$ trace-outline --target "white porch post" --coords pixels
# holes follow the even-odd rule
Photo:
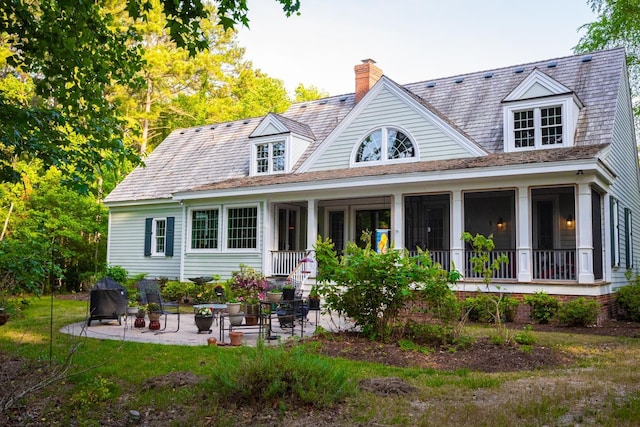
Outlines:
[[[317,199],[308,199],[307,202],[307,250],[312,250],[318,238],[318,232],[317,209]]]
[[[517,188],[517,196],[516,217],[517,215],[516,230],[517,264],[518,262],[517,279],[520,282],[528,282],[532,281],[531,261],[532,254],[531,233],[532,222],[529,214],[530,210],[530,202],[528,188],[525,186]]]
[[[274,247],[275,237],[274,232],[275,228],[274,219],[274,204],[268,200],[264,200],[263,223],[262,225],[263,229],[263,264],[262,269],[266,277],[271,277],[273,274],[273,254],[272,250]]]
[[[402,193],[395,193],[393,194],[392,229],[392,233],[390,237],[394,245],[394,249],[404,249],[404,209],[403,202]]]
[[[595,281],[593,270],[593,248],[592,227],[591,196],[591,187],[587,184],[578,184],[577,208],[575,225],[576,229],[577,257],[576,261],[578,274],[578,282],[581,284],[593,284]]]
[[[452,192],[451,221],[450,245],[452,268],[454,264],[457,270],[464,274],[464,251],[462,237],[464,229],[464,216],[462,204],[462,193],[459,189]]]

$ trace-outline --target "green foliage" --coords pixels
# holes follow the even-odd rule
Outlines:
[[[71,403],[74,408],[84,410],[94,406],[99,403],[110,401],[113,397],[115,389],[115,384],[112,382],[98,375],[98,376],[92,378],[89,384],[80,388],[79,390],[74,393],[71,399]]]
[[[638,283],[638,277],[635,278],[635,283],[619,288],[616,294],[616,301],[620,310],[622,317],[633,321],[640,322],[640,283]]]
[[[474,249],[474,255],[471,259],[472,266],[472,270],[483,278],[483,281],[488,288],[494,273],[495,272],[500,270],[503,264],[508,264],[509,260],[507,256],[503,254],[491,260],[491,253],[495,247],[493,240],[493,235],[489,235],[488,237],[478,234],[474,236],[467,232],[463,232],[462,238],[465,242],[470,243]]]
[[[169,281],[162,287],[161,292],[164,300],[169,301],[182,301],[187,298],[194,293],[197,285],[191,282]]]
[[[126,284],[128,273],[122,266],[114,265],[110,265],[105,268],[104,272],[103,277],[109,277],[122,285]]]
[[[615,47],[625,47],[633,100],[634,100],[634,113],[636,117],[640,115],[640,106],[638,102],[638,95],[640,91],[640,19],[640,4],[635,0],[589,0],[590,7],[597,16],[594,22],[588,23],[581,27],[587,31],[574,49],[578,52],[588,52]]]
[[[463,308],[469,312],[469,320],[485,323],[494,323],[497,321],[513,321],[519,302],[517,299],[503,294],[485,293],[479,291],[476,297],[468,297],[462,302]],[[498,311],[502,315],[502,319],[496,319],[496,304],[499,304]]]
[[[245,405],[259,403],[265,407],[297,408],[301,406],[325,408],[336,404],[355,394],[357,387],[352,377],[348,371],[338,366],[329,358],[325,358],[312,354],[306,353],[301,346],[288,350],[282,347],[267,347],[260,343],[254,348],[249,348],[233,357],[220,358],[216,369],[212,371],[213,387],[221,398],[233,403],[241,402]]]
[[[436,346],[440,345],[453,344],[457,340],[452,327],[448,325],[427,323],[423,324],[412,321],[410,321],[405,325],[403,337],[419,345]]]
[[[593,299],[588,300],[583,297],[579,297],[561,304],[557,314],[557,318],[560,323],[570,326],[589,326],[595,324],[596,322],[599,309],[599,304]]]
[[[439,264],[433,262],[426,252],[421,252],[411,258],[406,251],[392,250],[380,253],[372,249],[369,242],[362,249],[354,243],[349,243],[342,256],[338,257],[330,239],[319,239],[315,246],[319,272],[317,278],[322,284],[319,291],[324,298],[327,309],[353,319],[365,335],[373,339],[384,339],[388,332],[388,327],[397,320],[399,312],[412,297],[412,289],[418,289],[431,296],[432,307],[442,319],[454,317],[455,309],[451,302],[451,290],[448,286],[449,282],[457,280],[458,272],[447,273]]]
[[[302,102],[315,100],[328,97],[330,95],[326,92],[321,90],[314,86],[306,87],[301,83],[296,87],[295,92],[295,102]]]
[[[549,322],[556,314],[559,308],[559,301],[555,298],[542,291],[538,291],[531,295],[527,295],[523,298],[525,303],[531,306],[531,318],[538,323],[544,324]]]
[[[530,325],[525,325],[522,330],[514,335],[514,341],[521,345],[533,345],[536,341],[534,334],[532,333],[532,329]]]

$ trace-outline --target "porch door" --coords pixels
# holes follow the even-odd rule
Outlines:
[[[598,192],[592,189],[591,191],[592,223],[593,260],[593,272],[595,281],[603,279],[603,259],[602,236],[602,197]]]
[[[389,229],[391,221],[390,209],[374,209],[372,210],[357,210],[355,213],[355,240],[358,246],[364,247],[366,243],[362,241],[363,233],[371,233],[372,247],[375,243],[376,229]]]
[[[298,210],[284,207],[278,207],[278,251],[294,251],[299,250],[299,219]]]
[[[555,244],[554,231],[554,205],[552,201],[547,200],[537,201],[537,227],[538,249],[554,249]]]
[[[345,211],[329,211],[329,237],[334,244],[334,248],[338,254],[342,252],[345,248]]]

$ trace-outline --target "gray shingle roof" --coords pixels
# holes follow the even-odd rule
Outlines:
[[[403,85],[405,89],[425,106],[447,120],[490,153],[503,153],[503,105],[501,101],[536,68],[573,90],[584,104],[577,121],[575,140],[578,146],[610,143],[618,95],[624,74],[625,56],[623,48],[592,53],[590,62],[582,62],[583,55],[554,59],[556,66],[548,69],[549,60]],[[255,118],[173,131],[153,152],[145,161],[147,167],[134,170],[107,198],[106,202],[135,201],[168,198],[174,193],[206,188],[227,188],[276,182],[296,182],[300,180],[321,179],[310,174],[294,174],[269,177],[249,177],[250,135],[262,118]],[[285,112],[277,116],[289,130],[314,139],[293,170],[314,151],[354,106],[354,93],[294,104]],[[553,149],[554,154],[533,152],[492,155],[483,160],[473,159],[414,164],[391,167],[384,166],[341,171],[339,176],[347,177],[367,173],[401,173],[401,168],[431,170],[438,167],[463,168],[473,164],[507,161],[543,161],[549,156],[560,156],[564,149]],[[574,155],[596,155],[599,150],[578,151]],[[524,72],[516,73],[516,68],[522,68]]]

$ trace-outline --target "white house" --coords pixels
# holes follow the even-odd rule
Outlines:
[[[108,263],[125,267],[130,274],[147,273],[149,277],[186,278],[214,274],[226,277],[242,263],[258,268],[269,276],[286,275],[311,251],[318,236],[331,237],[339,250],[348,241],[357,241],[364,229],[386,235],[395,248],[427,248],[444,267],[454,265],[466,275],[459,290],[477,290],[468,260],[472,254],[461,239],[462,232],[493,234],[497,253],[506,253],[511,261],[493,281],[502,288],[519,295],[541,290],[563,297],[585,295],[607,303],[613,290],[626,284],[625,271],[638,272],[639,229],[632,219],[640,210],[640,178],[625,54],[620,48],[402,85],[385,76],[371,59],[355,66],[355,93],[295,104],[284,113],[175,131],[147,158],[145,167],[136,168],[105,200],[110,210]]]

